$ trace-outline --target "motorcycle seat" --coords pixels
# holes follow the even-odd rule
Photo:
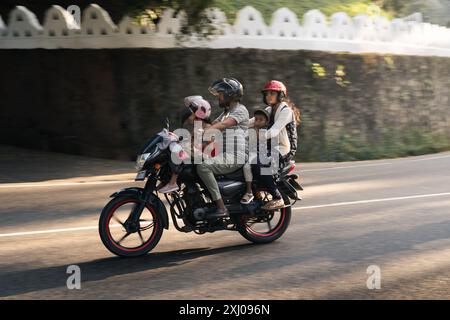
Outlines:
[[[219,180],[227,180],[240,181],[244,182],[245,181],[244,177],[243,170],[244,169],[240,168],[239,169],[228,174],[216,175],[216,179]]]
[[[245,180],[242,167],[241,169],[240,167],[239,169],[228,174],[216,175],[216,179],[219,180],[227,180],[240,181],[245,182]],[[294,165],[296,161],[290,160],[284,167],[279,169],[279,174],[284,175],[288,173],[291,169],[292,165]]]

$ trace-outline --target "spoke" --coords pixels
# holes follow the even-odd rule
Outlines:
[[[247,225],[249,227],[250,227],[254,225],[257,221],[253,221],[255,220],[251,221],[249,222],[248,220]]]
[[[124,226],[124,223],[119,219],[115,216],[113,216],[113,219],[117,222],[123,226]]]
[[[138,230],[138,233],[142,243],[143,245],[145,242],[145,241],[142,235],[141,230]]]
[[[269,227],[269,231],[273,230],[272,229],[271,220],[268,220],[267,223]]]
[[[154,226],[154,222],[153,222],[147,226],[140,228],[141,231],[147,230],[153,227]]]
[[[132,233],[128,232],[116,243],[120,244],[122,244],[120,243]]]

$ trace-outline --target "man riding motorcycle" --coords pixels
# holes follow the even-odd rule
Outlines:
[[[244,164],[246,160],[246,139],[249,122],[249,114],[247,109],[240,101],[243,95],[243,86],[239,81],[233,78],[225,78],[214,81],[208,90],[218,98],[220,107],[224,109],[222,113],[207,130],[215,129],[220,130],[222,134],[223,147],[221,152],[213,158],[210,158],[197,166],[197,173],[204,183],[217,207],[216,212],[210,214],[210,217],[216,217],[218,218],[230,216],[224,203],[216,180],[215,175],[224,175],[235,171],[241,168]],[[226,144],[229,144],[230,135],[237,137],[236,141],[232,140],[236,146],[236,151],[234,147]]]

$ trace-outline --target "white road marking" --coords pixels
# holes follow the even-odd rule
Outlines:
[[[354,165],[342,166],[330,167],[311,169],[303,169],[305,170],[300,169],[300,172],[306,172],[323,171],[334,170],[345,169],[349,169],[361,167],[366,167],[377,166],[390,165],[395,164],[398,162],[414,162],[425,161],[441,159],[446,158],[450,158],[450,155],[442,155],[444,156],[426,157],[428,158],[412,159],[408,158],[402,159],[403,158],[392,159],[395,161],[389,162],[384,162],[368,164]]]
[[[343,202],[327,204],[317,205],[313,206],[297,207],[293,208],[292,210],[303,210],[319,208],[352,205],[379,202],[393,201],[413,199],[432,197],[450,196],[450,191],[445,193],[425,194],[399,197],[385,198],[364,200],[347,202]],[[12,233],[0,234],[0,237],[5,237],[26,236],[30,235],[43,234],[63,232],[69,232],[91,230],[97,230],[99,226],[88,226],[86,227],[69,228],[59,229],[53,229],[36,231]],[[114,224],[110,227],[119,227],[122,225]]]
[[[85,227],[66,228],[58,229],[42,230],[38,231],[22,232],[14,233],[0,234],[0,237],[6,237],[23,236],[41,234],[55,233],[66,232],[82,231],[89,230],[97,230],[99,226],[89,226]],[[122,226],[118,224],[114,224],[109,227],[114,228]]]
[[[384,163],[369,164],[361,165],[345,166],[341,166],[324,168],[308,169],[303,169],[305,170],[300,169],[300,173],[305,172],[324,171],[332,170],[345,169],[351,169],[359,167],[362,167],[379,166],[393,164],[390,162],[382,162]]]
[[[409,196],[399,197],[385,198],[365,200],[356,201],[348,202],[343,202],[327,204],[311,206],[297,207],[296,207],[291,210],[302,210],[320,208],[329,207],[342,206],[360,204],[379,202],[396,201],[401,200],[414,199],[432,197],[446,196],[450,196],[450,192],[445,192],[447,193],[426,194]]]

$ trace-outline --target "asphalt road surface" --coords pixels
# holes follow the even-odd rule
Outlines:
[[[133,182],[46,183],[35,185],[7,183],[0,184],[0,299],[262,299],[450,299],[450,152],[424,156],[363,162],[301,164],[300,169],[305,189],[302,193],[303,201],[295,205],[290,227],[282,238],[268,245],[252,245],[237,233],[223,231],[201,236],[177,232],[173,227],[165,231],[158,246],[145,257],[130,259],[114,257],[101,243],[97,230],[98,217],[110,194],[121,188],[141,184]],[[65,284],[69,276],[66,272],[69,265],[79,265],[81,272],[81,289],[69,290]],[[381,278],[380,289],[369,289],[367,285],[369,265],[379,267]]]

